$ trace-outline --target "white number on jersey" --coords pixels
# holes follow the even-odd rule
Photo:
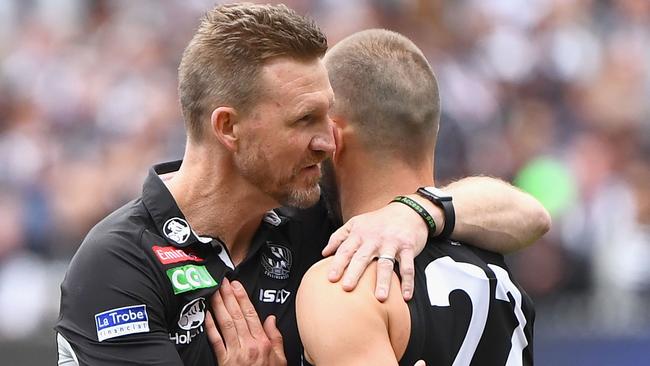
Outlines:
[[[461,290],[469,296],[472,304],[472,313],[467,332],[452,366],[460,366],[469,365],[483,334],[487,320],[490,304],[490,284],[486,273],[482,268],[473,264],[454,261],[449,255],[432,261],[425,269],[425,274],[430,302],[432,306],[450,307],[449,296],[453,290]],[[487,265],[494,273],[497,280],[495,298],[501,301],[511,302],[506,293],[510,293],[514,301],[514,311],[519,324],[514,330],[511,340],[512,346],[505,366],[517,366],[522,365],[522,351],[528,344],[524,332],[524,328],[527,322],[521,307],[521,293],[510,279],[507,272],[502,268],[492,264]]]

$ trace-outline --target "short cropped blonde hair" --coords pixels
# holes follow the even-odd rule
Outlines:
[[[299,15],[294,11],[283,5],[261,5],[242,3],[217,6],[205,14],[194,36],[185,50],[179,68],[179,93],[182,111],[188,135],[193,141],[200,141],[203,134],[203,121],[216,107],[224,105],[231,106],[243,114],[247,113],[261,96],[259,90],[259,71],[265,62],[275,57],[288,57],[304,60],[309,60],[322,57],[327,49],[327,39],[313,21]]]
[[[440,113],[440,100],[437,80],[427,60],[419,48],[409,39],[395,32],[381,29],[373,29],[356,33],[342,40],[329,51],[324,58],[332,87],[336,95],[336,102],[333,113],[345,117],[352,124],[359,125],[358,132],[359,138],[367,149],[384,156],[397,154],[402,160],[416,165],[422,162],[422,153],[432,154],[437,136]]]

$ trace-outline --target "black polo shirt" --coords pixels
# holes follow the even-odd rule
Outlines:
[[[321,259],[320,253],[332,231],[332,226],[321,203],[309,210],[281,209],[267,213],[256,234],[246,259],[234,269],[225,245],[217,239],[198,236],[191,228],[166,187],[157,175],[178,170],[180,162],[159,164],[151,169],[143,187],[142,197],[127,204],[104,219],[91,230],[73,258],[61,287],[60,316],[55,328],[70,344],[80,365],[216,365],[203,325],[210,296],[216,291],[224,276],[242,281],[261,318],[274,314],[284,338],[285,350],[289,365],[299,365],[302,352],[295,317],[295,294],[303,274],[312,264]]]

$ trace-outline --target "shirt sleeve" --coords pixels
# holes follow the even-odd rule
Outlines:
[[[59,319],[55,328],[70,344],[80,365],[182,365],[181,359],[169,337],[165,317],[165,304],[169,299],[159,273],[137,242],[130,241],[123,235],[110,234],[86,239],[73,259],[61,287],[61,303]]]

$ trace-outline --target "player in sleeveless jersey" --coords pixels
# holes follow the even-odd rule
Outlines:
[[[440,237],[430,239],[423,252],[415,258],[415,290],[413,298],[407,303],[402,297],[391,294],[385,302],[376,301],[373,291],[377,276],[372,268],[395,266],[395,253],[383,253],[374,265],[366,270],[357,288],[350,293],[326,280],[328,258],[313,266],[303,278],[296,301],[298,324],[307,362],[320,366],[337,365],[412,365],[420,359],[431,365],[532,365],[533,303],[512,278],[502,255],[478,249],[470,245]],[[370,30],[355,34],[343,40],[327,53],[325,60],[337,99],[332,116],[338,127],[337,144],[331,171],[337,174],[329,179],[337,182],[340,213],[343,219],[372,209],[382,202],[389,201],[402,190],[415,189],[423,180],[433,186],[433,158],[440,114],[440,101],[435,76],[421,51],[408,39],[396,33],[384,30]],[[357,156],[370,157],[362,164],[355,164]],[[374,190],[372,182],[382,182],[382,190]],[[397,272],[391,280],[398,284]],[[354,180],[349,174],[354,167]]]

